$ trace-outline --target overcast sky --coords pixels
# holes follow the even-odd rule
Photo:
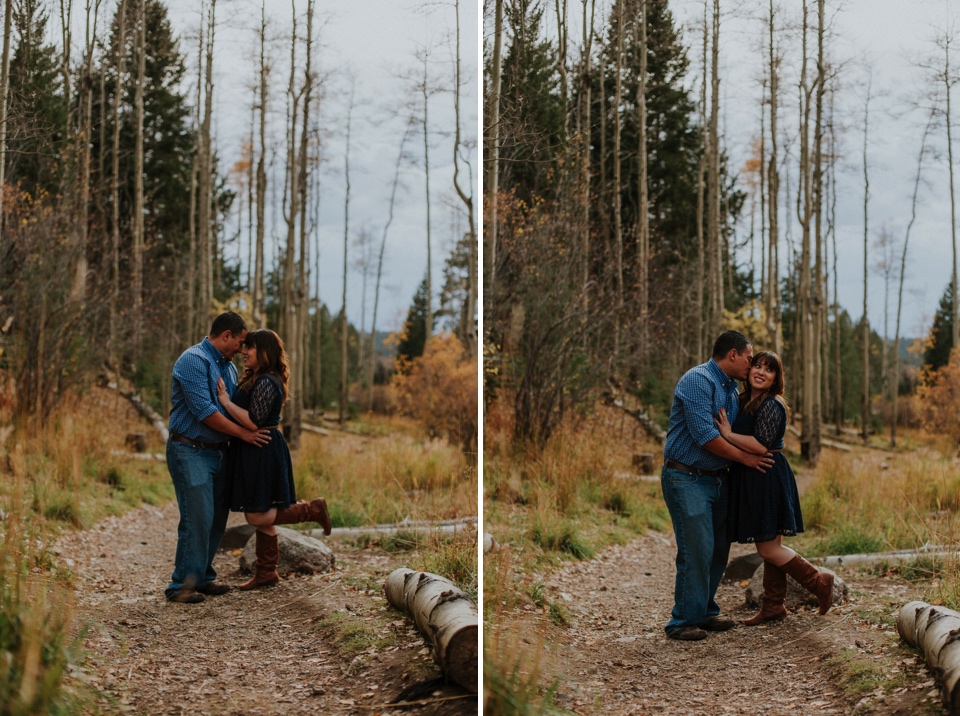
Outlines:
[[[431,223],[434,291],[441,283],[441,269],[456,236],[466,230],[467,222],[461,205],[453,200],[452,170],[454,117],[453,104],[453,37],[455,18],[453,2],[428,2],[424,0],[363,0],[359,2],[320,1],[317,5],[320,47],[316,61],[325,80],[321,127],[326,139],[323,155],[319,224],[320,258],[319,289],[321,298],[335,314],[341,306],[345,191],[345,139],[351,77],[356,81],[350,145],[350,264],[358,255],[352,244],[359,230],[366,228],[379,244],[387,217],[394,168],[409,110],[404,106],[417,97],[410,76],[421,77],[423,68],[414,55],[420,49],[430,47],[430,82],[446,89],[429,99]],[[251,0],[218,0],[215,68],[215,131],[224,169],[240,158],[241,144],[249,133],[251,90],[258,50],[255,28],[259,26],[261,3]],[[408,143],[394,218],[387,241],[377,329],[398,330],[426,269],[426,212],[422,133],[418,130]],[[478,135],[477,68],[479,8],[469,0],[460,7],[462,135],[474,144],[472,155],[474,194],[478,195],[476,142]],[[195,0],[167,0],[172,23],[181,36],[181,51],[186,55],[192,84],[196,65],[196,39],[200,4]],[[283,130],[284,94],[289,75],[289,45],[279,38],[273,49],[270,91],[273,100],[272,133],[280,140]],[[267,1],[270,34],[289,37],[292,13],[290,2]],[[359,327],[361,320],[361,276],[352,269],[348,279],[348,316]],[[373,284],[368,286],[365,328],[370,329]],[[301,35],[304,30],[305,1],[297,0]],[[282,173],[267,191],[282,196]],[[285,237],[284,221],[277,217],[275,235]],[[460,183],[467,187],[470,179],[463,166]],[[273,219],[268,215],[268,244]]]
[[[837,185],[837,224],[840,303],[856,322],[863,312],[863,115],[868,77],[873,76],[867,157],[869,169],[869,239],[871,246],[884,226],[893,237],[898,265],[909,214],[921,134],[927,113],[916,105],[929,106],[931,72],[918,66],[927,60],[944,61],[933,40],[951,25],[960,24],[960,0],[826,0],[827,13],[834,37],[829,40],[828,57],[839,69],[836,111],[841,128]],[[931,142],[938,155],[925,160],[917,217],[910,238],[901,334],[912,337],[926,333],[951,276],[952,248],[945,126],[941,123]],[[741,169],[760,130],[760,81],[766,62],[765,0],[721,0],[721,125],[732,167]],[[780,116],[781,128],[794,138],[791,189],[796,187],[797,84],[801,54],[796,30],[781,40],[785,49]],[[690,52],[690,86],[699,94],[701,29],[704,0],[671,0],[670,5]],[[868,279],[868,311],[872,326],[883,333],[884,303],[883,278],[871,269]],[[801,9],[799,0],[777,0],[781,24],[798,25]],[[793,195],[789,209],[781,198],[780,224],[782,241],[789,220],[795,242],[800,240]],[[570,38],[579,38],[580,2],[572,2]],[[896,302],[895,287],[890,299],[889,335],[893,337]],[[960,85],[953,91],[954,125],[959,125]],[[611,0],[597,0],[597,18],[609,15]],[[960,164],[960,126],[953,127],[956,161]],[[555,31],[551,5],[544,17],[549,32]],[[953,50],[955,66],[960,70],[960,36]],[[737,230],[743,238],[748,232],[748,212]],[[785,271],[787,251],[781,247],[781,263]],[[957,190],[960,194],[960,165],[956,172]],[[781,178],[782,198],[787,179]],[[813,13],[817,3],[808,1]]]

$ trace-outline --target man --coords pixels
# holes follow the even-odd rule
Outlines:
[[[231,421],[217,398],[217,382],[222,377],[231,396],[238,385],[238,373],[231,360],[241,346],[247,334],[245,322],[237,313],[227,312],[216,317],[206,338],[183,352],[173,367],[172,404],[166,453],[168,469],[174,484],[180,515],[174,572],[165,593],[169,600],[181,603],[196,603],[204,601],[206,595],[220,595],[229,591],[231,587],[217,582],[212,563],[225,530],[228,512],[223,500],[225,481],[221,468],[230,437],[261,446],[269,442],[269,429],[248,430]]]
[[[734,626],[734,621],[719,617],[720,609],[714,598],[727,562],[730,547],[726,536],[727,472],[732,460],[762,471],[774,464],[769,455],[757,455],[745,452],[723,440],[713,418],[724,408],[731,423],[736,419],[738,408],[737,382],[747,378],[753,353],[749,340],[739,331],[726,331],[717,338],[710,361],[687,371],[677,384],[671,409],[661,480],[664,498],[672,519],[677,544],[676,573],[673,611],[665,630],[669,638],[691,641],[704,639],[709,631],[724,631]]]

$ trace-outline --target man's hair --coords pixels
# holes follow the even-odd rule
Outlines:
[[[209,335],[213,337],[219,336],[226,331],[230,331],[233,336],[237,336],[240,333],[247,330],[245,322],[241,316],[234,312],[224,312],[216,317],[212,324]]]
[[[731,349],[735,349],[740,356],[748,347],[752,345],[748,338],[739,331],[729,330],[724,332],[717,338],[713,348],[712,356],[718,359],[727,355]]]

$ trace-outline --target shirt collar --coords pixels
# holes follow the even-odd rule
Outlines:
[[[722,370],[717,362],[712,357],[708,362],[709,369],[713,372],[714,376],[720,383],[724,389],[729,390],[739,382],[736,379],[729,376]]]
[[[201,345],[210,357],[217,361],[218,365],[224,365],[222,364],[229,361],[212,343],[207,336],[202,341]]]

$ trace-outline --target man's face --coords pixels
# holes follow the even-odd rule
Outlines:
[[[737,354],[736,351],[732,351],[734,372],[730,373],[730,377],[743,381],[747,379],[749,374],[753,355],[752,345],[748,345],[742,354]]]
[[[225,331],[224,338],[224,343],[223,354],[228,360],[233,358],[239,350],[244,341],[247,334],[246,329],[234,335],[233,335]]]

